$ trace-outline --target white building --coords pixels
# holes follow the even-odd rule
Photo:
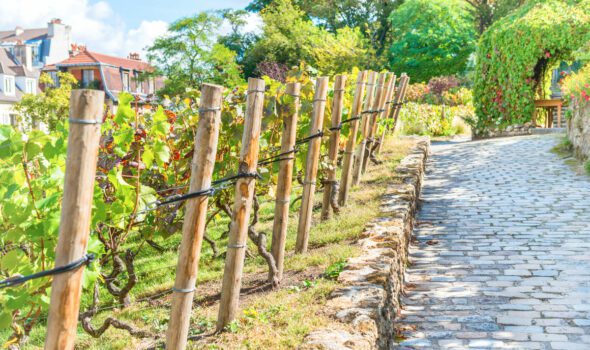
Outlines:
[[[48,24],[46,28],[24,29],[18,26],[14,30],[4,31],[0,31],[0,48],[5,48],[9,50],[11,54],[18,56],[16,50],[19,45],[26,45],[31,52],[32,67],[37,68],[42,68],[46,65],[50,65],[64,60],[68,58],[71,46],[71,27],[63,24],[60,19],[53,19]]]
[[[71,43],[71,27],[63,24],[60,19],[52,19],[45,28],[25,29],[20,27],[7,31],[0,31],[0,124],[13,124],[14,118],[14,112],[12,106],[21,99],[23,95],[29,93],[36,94],[38,90],[38,79],[42,68],[69,58]]]
[[[4,48],[0,48],[0,124],[14,124],[14,116],[13,105],[21,99],[24,94],[36,94],[38,91],[38,86],[39,70],[31,67],[30,63],[32,60],[30,56],[31,51],[27,49],[25,45],[16,46],[17,52],[22,53],[23,56],[16,57]],[[25,61],[25,64],[20,63]]]

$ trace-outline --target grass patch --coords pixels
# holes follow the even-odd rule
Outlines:
[[[571,141],[567,137],[563,137],[559,144],[558,144],[551,149],[551,152],[563,158],[565,158],[573,156],[573,145]]]
[[[346,259],[360,255],[360,248],[353,244],[359,237],[367,223],[379,215],[380,200],[398,163],[415,143],[412,138],[396,138],[387,140],[379,157],[385,161],[379,165],[371,165],[360,186],[351,190],[349,206],[343,208],[339,216],[323,222],[319,221],[321,194],[316,194],[316,208],[310,233],[308,253],[297,255],[293,253],[295,245],[299,202],[291,208],[286,248],[285,277],[282,288],[277,291],[270,291],[265,288],[267,266],[262,258],[258,256],[247,258],[244,270],[240,317],[228,327],[228,331],[217,335],[212,334],[217,316],[219,294],[224,264],[223,256],[214,259],[212,249],[204,242],[199,274],[199,278],[191,322],[189,349],[291,349],[298,346],[307,332],[320,327],[329,327],[333,320],[321,311],[330,293],[339,286],[336,280],[344,266]],[[156,242],[164,248],[162,254],[146,247],[137,258],[137,272],[140,277],[139,283],[133,290],[132,299],[136,301],[129,308],[122,310],[116,308],[111,297],[106,293],[101,293],[101,304],[110,309],[97,315],[93,323],[98,324],[108,316],[113,316],[143,329],[165,336],[170,304],[170,295],[164,292],[171,288],[174,278],[180,234],[176,234],[168,239]],[[92,350],[127,349],[150,349],[162,341],[134,339],[125,332],[110,328],[100,339],[92,338],[79,329],[77,339],[77,348]],[[207,234],[218,242],[218,247],[225,249],[227,238],[221,238],[227,229],[228,218],[220,218],[208,229]],[[259,231],[271,233],[275,204],[268,202],[261,205]],[[41,349],[46,335],[44,326],[38,326],[32,331],[28,345],[24,349]],[[83,291],[83,305],[89,305],[91,291]],[[162,292],[161,296],[145,301],[137,301]],[[254,246],[250,246],[248,250],[255,252]],[[129,241],[130,246],[137,242]]]

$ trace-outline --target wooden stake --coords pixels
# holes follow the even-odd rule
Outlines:
[[[386,103],[385,110],[383,114],[383,118],[390,118],[390,112],[393,107],[393,102],[392,100],[395,93],[395,86],[397,78],[395,74],[394,74],[388,85],[388,89],[386,99]],[[387,126],[382,132],[375,151],[375,154],[379,154],[385,139],[385,135],[387,131]]]
[[[348,194],[351,186],[352,178],[352,173],[354,161],[354,148],[356,145],[356,140],[360,122],[360,120],[355,120],[350,123],[350,132],[348,137],[344,154],[343,165],[339,194],[338,203],[341,206],[345,206],[348,198]],[[366,81],[368,73],[366,70],[358,73],[356,82],[356,86],[352,109],[350,115],[351,118],[361,116],[362,103],[365,90]]]
[[[372,147],[373,147],[377,121],[382,112],[381,111],[385,103],[385,99],[386,87],[388,79],[390,73],[384,72],[379,74],[376,95],[373,104],[372,108],[372,112],[368,121],[367,139],[363,156],[362,161],[361,174],[365,173],[368,165]]]
[[[329,142],[329,152],[328,156],[329,160],[329,166],[327,172],[327,180],[324,185],[324,191],[321,216],[322,220],[326,220],[330,217],[332,205],[335,200],[334,198],[336,194],[337,184],[336,173],[338,152],[340,137],[340,123],[342,119],[343,106],[345,91],[346,79],[346,75],[339,75],[335,77],[334,88],[334,95],[332,103],[331,130]]]
[[[353,169],[352,184],[354,186],[358,185],[360,182],[362,166],[362,162],[367,140],[366,139],[368,135],[368,123],[370,119],[370,115],[369,112],[373,103],[375,92],[375,85],[377,78],[377,72],[370,72],[367,85],[367,91],[362,114],[361,125],[361,132],[362,136],[361,141],[356,150],[354,165]]]
[[[70,126],[68,138],[67,156],[59,236],[56,250],[55,267],[64,266],[85,257],[90,228],[92,203],[100,136],[100,124],[102,120],[104,109],[104,92],[96,90],[73,90],[70,99]],[[73,271],[58,274],[53,277],[46,335],[45,350],[69,350],[74,348],[82,287],[82,279],[84,266]]]
[[[392,132],[395,132],[395,127],[396,127],[400,111],[403,103],[405,99],[405,95],[409,84],[410,78],[406,73],[402,73],[400,81],[400,85],[395,99],[395,103],[393,111],[393,116],[392,116],[394,120],[393,125]]]
[[[236,186],[235,202],[232,214],[222,287],[220,305],[217,323],[217,331],[221,330],[235,318],[238,310],[242,274],[244,262],[250,214],[255,190],[255,178],[248,177],[238,179]],[[242,174],[250,174],[256,172],[258,159],[265,84],[263,79],[248,78],[248,90],[247,105],[238,172]]]
[[[271,251],[276,263],[278,281],[282,280],[284,265],[285,248],[289,211],[292,182],[294,160],[290,159],[281,161],[279,170],[275,206],[275,214],[274,218]],[[288,152],[294,149],[296,138],[296,127],[300,104],[300,100],[299,96],[301,87],[300,83],[289,83],[286,87],[286,94],[293,96],[293,108],[284,117],[283,123],[284,127],[281,140],[281,149],[280,153]],[[296,156],[293,154],[286,157]],[[269,275],[269,280],[273,277]]]
[[[171,311],[167,332],[166,349],[173,350],[182,350],[186,348],[194,293],[198,272],[198,267],[207,217],[208,195],[188,200],[186,205],[182,239],[173,292]],[[197,131],[194,142],[194,152],[191,167],[191,177],[189,191],[195,192],[211,188],[211,180],[215,164],[221,119],[222,86],[203,84],[201,91],[200,110]]]
[[[309,232],[311,224],[314,195],[320,153],[321,141],[321,137],[310,139],[307,156],[302,198],[298,227],[296,245],[296,253],[303,253],[307,251]],[[319,77],[316,83],[313,106],[313,112],[311,121],[310,136],[322,130],[325,109],[328,84],[328,77]]]

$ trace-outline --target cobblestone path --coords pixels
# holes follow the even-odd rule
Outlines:
[[[555,135],[548,135],[437,145],[433,146],[422,197],[423,203],[415,233],[416,240],[411,247],[411,265],[407,273],[407,296],[403,298],[404,310],[400,324],[404,337],[396,349],[590,349],[590,178],[577,174],[549,149],[560,141]]]

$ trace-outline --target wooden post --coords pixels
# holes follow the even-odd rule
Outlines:
[[[373,104],[372,108],[372,112],[368,121],[367,139],[363,156],[362,161],[361,174],[365,173],[368,165],[371,154],[372,147],[373,147],[377,121],[382,112],[381,111],[385,103],[386,85],[390,73],[384,72],[379,74],[376,95]]]
[[[296,253],[303,253],[307,251],[309,232],[311,225],[315,186],[320,154],[321,139],[320,137],[309,140],[309,145],[306,162],[305,174],[298,227],[296,245]],[[312,117],[311,121],[310,136],[322,130],[325,109],[328,84],[328,77],[318,77],[316,84],[316,88],[314,96]]]
[[[96,90],[73,90],[70,99],[70,123],[68,139],[67,155],[59,236],[56,250],[55,267],[61,267],[85,257],[90,228],[92,201],[93,197],[100,136],[100,125],[104,111],[104,92]],[[46,335],[45,350],[69,350],[74,348],[82,287],[82,279],[84,266],[72,271],[58,274],[53,277]]]
[[[167,330],[166,349],[173,350],[182,350],[186,348],[194,293],[198,272],[198,267],[207,217],[208,196],[204,196],[187,200],[183,225],[183,234],[173,291],[171,311]],[[201,91],[200,107],[198,125],[194,143],[194,152],[191,167],[191,177],[189,191],[195,192],[211,188],[211,180],[215,164],[221,119],[222,86],[203,84]]]
[[[249,177],[239,178],[236,184],[235,202],[232,214],[225,265],[217,324],[217,330],[221,330],[236,317],[238,308],[242,274],[244,262],[250,214],[255,190],[255,178]],[[262,79],[248,78],[248,92],[246,112],[238,172],[242,174],[251,174],[256,171],[259,153],[259,145],[261,130],[261,123],[263,107],[265,83]]]
[[[354,166],[353,168],[352,185],[355,186],[359,184],[361,175],[363,157],[366,145],[366,140],[368,133],[368,122],[370,118],[370,113],[368,113],[371,109],[374,98],[375,90],[375,85],[377,77],[377,72],[370,72],[367,85],[367,92],[361,119],[361,132],[362,136],[361,141],[356,150]]]
[[[328,155],[329,161],[329,167],[327,171],[327,180],[324,185],[324,191],[321,216],[322,220],[326,220],[330,217],[332,205],[335,201],[337,186],[336,172],[340,135],[340,125],[342,118],[343,106],[345,91],[346,79],[346,75],[339,75],[335,77],[334,88],[334,94],[332,104],[331,127],[331,132],[329,142],[329,151]]]
[[[356,145],[356,140],[360,122],[360,120],[355,120],[350,123],[350,132],[348,137],[344,154],[343,165],[338,202],[339,206],[345,206],[348,198],[348,194],[351,186],[352,178],[352,173],[354,161],[354,148]],[[362,103],[365,90],[366,80],[368,72],[366,71],[358,72],[356,83],[356,88],[352,108],[350,114],[350,118],[361,116]]]
[[[294,160],[288,159],[281,161],[278,176],[272,239],[271,251],[276,263],[277,271],[277,280],[282,280],[284,265],[284,258],[285,248],[292,182]],[[301,86],[299,83],[289,83],[286,87],[286,94],[293,96],[293,107],[284,118],[283,123],[284,127],[281,140],[281,153],[292,151],[294,147],[296,139],[296,127],[300,104],[300,98],[299,98]]]
[[[391,132],[395,132],[395,130],[399,116],[400,111],[402,106],[400,105],[404,102],[405,96],[410,79],[406,73],[402,73],[400,80],[400,85],[397,92],[394,104],[393,114],[394,124]]]
[[[389,119],[390,115],[390,111],[392,110],[393,106],[392,107],[393,102],[392,100],[395,93],[395,86],[397,78],[394,74],[388,85],[388,89],[386,99],[386,103],[385,110],[383,116]],[[384,128],[381,134],[375,153],[379,154],[385,139],[385,135],[388,128]]]

